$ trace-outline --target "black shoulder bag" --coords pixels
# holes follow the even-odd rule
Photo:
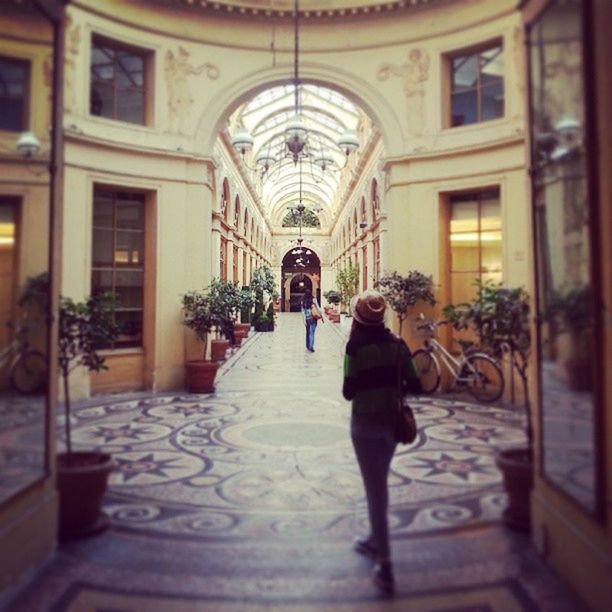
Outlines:
[[[402,340],[398,339],[398,346],[397,373],[397,385],[398,397],[395,424],[395,437],[397,442],[401,444],[410,444],[416,439],[417,433],[417,427],[414,415],[412,409],[405,401],[402,383],[401,350]]]

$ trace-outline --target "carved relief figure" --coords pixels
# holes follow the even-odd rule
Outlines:
[[[206,71],[207,77],[213,80],[219,77],[219,68],[207,62],[195,67],[189,63],[190,52],[180,46],[176,56],[170,49],[166,52],[164,69],[166,81],[168,98],[168,132],[184,133],[188,126],[194,99],[190,89],[188,77],[192,75],[199,75]]]
[[[407,60],[404,64],[397,66],[390,64],[383,64],[379,69],[377,77],[381,82],[388,79],[391,74],[402,78],[404,94],[406,99],[408,128],[412,135],[422,135],[424,125],[424,106],[425,84],[429,76],[430,58],[425,50],[414,48],[408,52]]]

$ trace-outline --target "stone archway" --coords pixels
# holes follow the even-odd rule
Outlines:
[[[404,132],[397,111],[372,83],[365,81],[358,75],[346,71],[334,65],[312,64],[305,61],[301,67],[301,83],[319,85],[340,92],[362,109],[370,118],[381,134],[387,154],[391,156],[402,151],[404,144]],[[278,85],[286,84],[288,80],[285,65],[260,70],[246,76],[242,75],[230,83],[217,94],[204,109],[196,125],[195,138],[197,142],[206,144],[204,150],[212,152],[217,136],[230,115],[243,103],[265,90]]]
[[[318,254],[308,247],[300,246],[287,251],[282,259],[281,272],[283,281],[281,285],[281,310],[285,312],[299,311],[299,302],[306,288],[311,288],[312,293],[320,303],[321,262]],[[291,286],[296,280],[304,282],[303,286]],[[307,287],[308,283],[312,287]]]
[[[320,290],[320,276],[315,273],[295,273],[285,278],[283,289],[283,298],[282,310],[286,312],[297,311],[298,309],[297,304],[301,299],[303,292],[294,290],[293,287],[303,276],[303,282],[305,282],[304,289],[310,289],[313,295],[317,296]]]

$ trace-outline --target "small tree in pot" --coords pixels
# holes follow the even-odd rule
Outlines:
[[[419,302],[424,302],[432,306],[437,302],[433,293],[433,281],[431,276],[427,276],[419,271],[410,271],[405,277],[394,271],[381,277],[375,286],[383,295],[391,308],[397,315],[399,323],[399,334],[401,338],[403,323],[414,306]]]
[[[108,526],[108,519],[100,512],[103,495],[106,489],[108,476],[112,469],[112,460],[109,454],[98,452],[74,452],[72,447],[71,424],[70,374],[76,367],[83,367],[92,373],[106,368],[104,357],[98,352],[100,347],[108,344],[117,338],[119,329],[113,320],[115,297],[111,292],[88,297],[84,302],[75,302],[69,298],[61,298],[59,309],[59,332],[58,363],[63,382],[65,413],[65,430],[66,452],[58,454],[58,465],[57,484],[60,502],[59,527],[61,537],[77,537],[96,533]]]
[[[236,344],[235,329],[234,321],[239,304],[239,293],[236,284],[224,281],[221,279],[214,279],[205,291],[211,313],[216,320],[216,328],[232,345]]]
[[[215,311],[209,295],[202,291],[190,291],[182,296],[182,306],[184,315],[183,324],[194,331],[196,336],[203,346],[202,359],[198,360],[190,360],[185,363],[186,373],[186,385],[189,392],[198,393],[206,393],[214,391],[214,382],[218,366],[217,362],[206,360],[208,344],[208,338],[213,328],[221,323],[218,315]]]
[[[346,314],[348,312],[350,301],[353,296],[357,295],[359,286],[359,266],[354,264],[349,260],[348,264],[345,268],[338,271],[336,278],[336,284],[340,295],[341,313]]]
[[[506,288],[489,280],[483,283],[477,282],[477,294],[472,302],[446,306],[443,310],[444,315],[458,331],[472,327],[476,333],[481,348],[500,358],[508,354],[513,370],[518,373],[521,381],[526,412],[526,447],[501,450],[497,455],[496,462],[504,477],[504,482],[508,495],[508,505],[504,512],[504,521],[510,526],[528,532],[530,525],[529,496],[533,485],[533,431],[531,407],[528,389],[528,369],[531,346],[529,318],[530,310],[529,296],[523,288]]]
[[[323,294],[328,303],[330,303],[335,310],[338,304],[340,304],[341,296],[339,292],[335,290],[329,290]]]

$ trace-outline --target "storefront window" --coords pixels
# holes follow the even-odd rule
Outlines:
[[[530,83],[534,224],[537,265],[538,352],[540,383],[542,466],[545,477],[592,512],[597,509],[594,410],[596,404],[597,370],[599,349],[594,306],[598,288],[593,271],[592,214],[595,207],[590,179],[590,158],[585,136],[585,84],[583,76],[584,56],[582,28],[584,4],[579,0],[566,0],[552,3],[529,29]]]
[[[120,328],[119,338],[107,348],[116,348],[137,347],[142,345],[144,298],[144,246],[145,242],[144,221],[144,193],[123,192],[100,188],[95,188],[94,192],[91,294],[112,292],[118,297],[114,315],[115,319]]]
[[[497,283],[502,282],[502,236],[499,191],[495,189],[470,193],[463,193],[450,196],[450,241],[451,263],[451,303],[467,302],[473,299],[477,290],[476,283],[489,281]]]

